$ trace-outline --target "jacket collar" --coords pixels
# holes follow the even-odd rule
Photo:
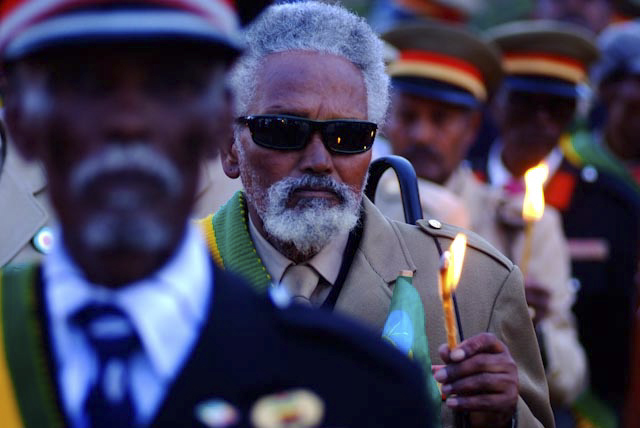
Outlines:
[[[48,216],[44,208],[36,198],[35,194],[44,189],[46,182],[40,166],[35,164],[31,165],[26,164],[13,153],[10,146],[9,155],[0,179],[0,200],[11,203],[11,210],[5,210],[0,226],[0,266],[11,260],[32,238],[39,229],[46,223]]]

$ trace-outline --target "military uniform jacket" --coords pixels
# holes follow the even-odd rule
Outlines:
[[[238,423],[230,426],[251,426],[250,415],[260,398],[277,400],[276,393],[302,389],[319,397],[325,408],[321,426],[351,427],[393,426],[424,427],[430,418],[426,405],[426,389],[420,369],[399,352],[351,321],[295,306],[279,310],[268,298],[255,295],[241,280],[215,268],[215,284],[208,318],[189,358],[169,389],[152,424],[158,427],[195,426],[216,426],[205,424],[198,409],[217,398],[233,406],[240,416]],[[10,428],[21,426],[40,428],[69,425],[61,405],[47,324],[40,270],[33,268],[20,275],[6,268],[0,286],[1,307],[0,344],[0,412],[3,427]]]
[[[551,294],[550,315],[538,325],[539,336],[544,342],[545,367],[552,403],[568,405],[585,389],[587,381],[587,364],[584,350],[578,340],[574,317],[571,309],[575,296],[570,286],[570,263],[568,249],[559,214],[553,207],[546,207],[543,216],[533,227],[531,256],[528,266],[528,277],[546,288]],[[521,263],[524,244],[524,223],[522,219],[523,194],[509,195],[499,189],[495,189],[479,181],[468,167],[463,165],[456,170],[444,187],[418,178],[423,211],[438,220],[463,227],[467,227],[486,239],[500,251],[516,263]],[[389,185],[382,188],[388,190],[376,196],[376,204],[384,214],[397,211],[402,212],[402,208],[397,181],[391,177],[396,190],[395,198],[389,190],[395,189]],[[443,203],[445,193],[457,200],[458,209],[454,211],[447,208],[453,204]],[[471,218],[466,224],[458,224],[466,217]],[[439,194],[434,203],[433,194]]]
[[[560,212],[564,231],[568,241],[572,265],[572,273],[580,283],[573,309],[577,319],[579,338],[586,351],[588,363],[591,368],[590,385],[600,397],[615,407],[622,406],[629,366],[631,328],[636,287],[634,277],[637,269],[638,251],[638,219],[640,215],[637,199],[626,184],[612,176],[589,165],[576,164],[565,155],[558,169],[548,181],[545,187],[545,201]],[[486,160],[474,165],[478,176],[487,179]]]
[[[44,255],[42,251],[37,250],[33,243],[33,239],[43,227],[52,223],[51,212],[46,194],[46,180],[43,171],[39,165],[33,164],[28,164],[18,156],[13,146],[8,144],[7,157],[0,179],[0,207],[2,207],[2,214],[0,218],[0,268],[9,262],[18,263],[37,260]]]
[[[363,202],[363,233],[334,310],[360,320],[381,332],[387,317],[395,281],[401,269],[414,271],[413,284],[420,293],[425,311],[427,335],[433,364],[442,364],[437,351],[440,344],[447,343],[437,277],[440,257],[435,240],[447,249],[459,228],[434,222],[419,221],[417,226],[396,222],[385,217],[366,197]],[[518,367],[520,395],[517,412],[518,427],[553,427],[554,423],[549,403],[548,390],[537,342],[525,300],[521,274],[516,266],[484,240],[471,232],[465,231],[469,238],[465,262],[457,293],[463,331],[465,338],[483,332],[492,332],[507,345]],[[452,426],[451,412],[443,404],[443,427]]]

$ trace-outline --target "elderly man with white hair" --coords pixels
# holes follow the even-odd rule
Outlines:
[[[432,220],[410,225],[387,220],[363,194],[375,133],[385,114],[389,95],[389,80],[384,71],[381,42],[364,21],[340,7],[311,2],[272,6],[247,30],[247,53],[232,73],[232,84],[237,96],[235,139],[221,149],[223,168],[228,176],[241,179],[246,190],[235,195],[217,213],[202,220],[213,257],[225,268],[248,278],[259,293],[278,283],[298,300],[312,306],[330,308],[360,320],[379,332],[384,325],[398,272],[410,270],[426,311],[426,329],[433,361],[443,365],[434,373],[447,399],[443,409],[444,427],[452,424],[451,410],[468,413],[471,426],[520,427],[553,426],[545,378],[535,337],[525,302],[521,273],[509,260],[471,232],[458,295],[460,322],[466,339],[452,350],[445,345],[445,333],[437,282],[441,248],[447,248],[459,229]]]

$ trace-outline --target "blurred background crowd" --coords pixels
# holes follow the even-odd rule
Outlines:
[[[374,146],[374,157],[396,154],[406,157],[416,169],[425,218],[433,218],[474,230],[524,270],[526,295],[545,366],[556,423],[558,427],[640,427],[640,313],[638,309],[640,222],[640,15],[640,0],[345,0],[340,3],[365,18],[386,43],[388,72],[392,80],[391,108]],[[0,128],[0,162],[7,164],[0,185],[0,265],[37,258],[51,249],[53,217],[46,194],[47,185],[42,170],[19,159]],[[203,165],[194,218],[201,218],[217,210],[242,184],[226,177],[218,159]],[[530,224],[521,214],[525,172],[544,161],[549,169],[545,181],[546,212]],[[384,214],[403,220],[398,190],[392,177],[383,177],[375,201]]]
[[[629,426],[638,426],[640,339],[640,315],[637,304],[638,279],[637,226],[640,155],[640,34],[640,2],[629,0],[554,0],[517,1],[431,0],[344,1],[364,16],[395,49],[390,51],[391,75],[396,87],[385,136],[391,144],[375,147],[379,154],[394,153],[406,156],[416,168],[419,178],[423,209],[435,217],[473,229],[518,263],[523,258],[515,237],[500,241],[503,232],[487,229],[488,224],[497,222],[486,211],[506,211],[498,205],[476,195],[483,190],[469,184],[462,185],[451,171],[440,176],[429,169],[428,163],[447,163],[446,151],[456,160],[455,147],[465,137],[452,135],[446,117],[460,111],[481,110],[481,126],[466,122],[474,131],[473,141],[462,146],[465,160],[455,161],[468,164],[479,180],[505,188],[508,200],[521,191],[508,184],[505,176],[521,176],[525,170],[544,160],[551,165],[551,176],[545,181],[545,198],[562,220],[559,228],[549,219],[537,223],[542,242],[534,243],[533,259],[540,259],[542,270],[532,266],[525,281],[529,306],[535,307],[532,280],[566,290],[579,341],[586,354],[588,375],[580,372],[580,356],[567,345],[552,356],[553,336],[567,344],[571,341],[557,328],[542,329],[541,317],[534,316],[558,426],[619,426],[624,419]],[[461,48],[455,32],[410,30],[399,35],[393,30],[425,21],[440,23],[451,29],[464,28],[482,40],[491,42],[501,51],[504,76],[501,90],[493,90],[493,99],[471,107],[449,96],[433,93],[433,82],[424,83],[422,88],[403,86],[402,76],[420,77],[421,71],[393,72],[404,50],[422,49],[431,53],[450,54],[482,68],[484,61]],[[559,75],[541,65],[509,63],[509,56],[523,53],[568,58],[580,64],[586,74],[577,83],[574,95],[543,85]],[[587,381],[561,384],[553,379],[554,358],[567,377],[584,375]],[[502,162],[510,174],[503,176],[490,164],[499,157],[498,145],[502,145]],[[564,254],[571,262],[568,282],[560,269],[554,269]],[[379,200],[384,212],[393,216],[397,201],[385,207],[385,199]],[[563,32],[581,32],[582,41],[562,36]],[[500,214],[502,227],[519,228]],[[525,164],[508,160],[508,145],[516,148],[512,157]],[[496,75],[498,71],[483,69],[485,81]],[[427,80],[453,82],[427,73]],[[416,40],[435,37],[439,40],[422,44]],[[424,115],[429,125],[419,125],[418,115]],[[423,153],[410,147],[430,147]],[[567,243],[553,239],[562,233]],[[506,103],[503,99],[505,87],[509,87]],[[540,129],[554,130],[545,137]],[[523,131],[509,134],[515,128]]]

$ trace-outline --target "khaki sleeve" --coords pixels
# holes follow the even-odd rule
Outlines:
[[[519,269],[515,266],[513,270],[509,273],[496,298],[494,309],[490,322],[489,331],[493,333],[506,344],[514,360],[518,364],[519,398],[517,412],[518,428],[536,427],[555,427],[552,411],[549,404],[548,389],[539,349],[532,323],[529,317],[524,292],[522,276]]]

